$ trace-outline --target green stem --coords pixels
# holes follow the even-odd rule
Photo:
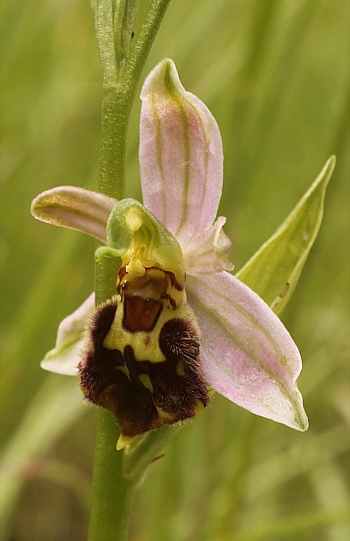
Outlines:
[[[136,93],[137,86],[146,60],[167,8],[171,0],[152,0],[146,20],[134,45],[121,73],[117,71],[115,52],[110,43],[112,32],[101,31],[102,21],[95,22],[96,33],[100,32],[101,36],[98,38],[101,61],[104,73],[103,90],[100,161],[99,182],[99,191],[117,199],[124,198],[125,188],[128,130],[132,106]],[[100,10],[107,22],[113,24],[110,12],[106,10]]]
[[[101,144],[99,168],[99,192],[119,200],[123,198],[125,194],[126,165],[127,159],[127,141],[128,129],[131,107],[131,103],[128,103],[128,95],[119,84],[109,84],[104,84],[103,93],[101,127]]]
[[[96,445],[93,484],[93,498],[89,534],[89,541],[123,541],[127,539],[129,520],[136,484],[124,474],[123,462],[125,453],[116,451],[115,443],[119,434],[114,415],[107,410],[100,409],[98,419],[98,435]]]
[[[91,0],[103,74],[103,90],[100,163],[98,188],[100,192],[117,199],[122,199],[125,193],[128,129],[132,105],[143,67],[170,0],[152,0],[146,20],[131,50],[130,56],[122,64],[116,60],[120,57],[120,51],[115,51],[113,0]],[[93,477],[93,490],[91,516],[89,532],[89,541],[123,541],[127,539],[130,513],[137,484],[148,465],[156,456],[171,437],[176,433],[176,429],[163,430],[141,437],[133,450],[116,451],[116,443],[119,433],[115,418],[109,411],[99,408],[98,415],[98,424]],[[104,259],[96,265],[95,280],[96,302],[100,304],[115,294],[115,283],[118,270],[113,261]],[[130,5],[136,5],[134,0]]]

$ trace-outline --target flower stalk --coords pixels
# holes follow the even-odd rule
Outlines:
[[[90,0],[93,14],[103,76],[103,87],[98,192],[121,201],[125,195],[128,131],[131,109],[142,70],[170,0],[155,0],[151,3],[146,20],[141,29],[136,41],[132,44],[138,9],[138,0],[118,0],[114,3],[110,0]],[[127,539],[129,519],[134,495],[138,479],[131,475],[125,475],[123,467],[124,451],[117,452],[115,446],[119,433],[114,416],[109,411],[99,407],[96,445],[93,476],[93,493],[89,535],[89,541],[122,541]],[[105,259],[95,264],[95,280],[96,304],[100,304],[112,296],[115,291],[116,262]],[[149,464],[144,464],[143,471]]]
[[[97,437],[95,451],[93,481],[93,496],[88,541],[107,540],[123,541],[127,539],[129,520],[136,484],[124,474],[123,464],[124,458],[123,452],[117,452],[115,448],[115,438],[118,438],[118,429],[113,414],[107,410],[100,408],[98,416]]]
[[[91,0],[92,9],[103,77],[102,115],[101,116],[101,146],[99,166],[99,192],[119,200],[124,197],[125,187],[128,129],[132,105],[135,98],[137,86],[146,60],[167,8],[171,0],[152,0],[146,19],[134,41],[133,34],[137,15],[138,1],[134,0],[120,0],[114,4],[111,0]],[[119,17],[123,17],[123,21],[119,21]]]

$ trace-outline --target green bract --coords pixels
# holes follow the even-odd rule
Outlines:
[[[325,195],[327,186],[335,166],[336,160],[333,155],[327,162],[317,178],[290,214],[273,235],[253,256],[239,272],[235,275],[250,287],[264,299],[277,314],[281,313],[291,297],[296,286],[304,265],[318,233],[322,221]]]

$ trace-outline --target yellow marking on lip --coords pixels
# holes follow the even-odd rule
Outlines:
[[[124,366],[118,366],[114,368],[117,370],[118,370],[122,372],[126,375],[130,382],[131,380],[131,379],[129,371],[126,365],[122,365]]]
[[[124,436],[121,434],[117,442],[116,448],[117,450],[121,450],[123,449],[133,441],[137,436],[136,437],[132,437]]]
[[[153,386],[151,381],[148,375],[146,374],[139,374],[138,378],[142,384],[146,389],[150,390],[151,393],[153,393]]]
[[[197,416],[201,415],[204,411],[205,407],[202,401],[200,400],[199,400],[195,408],[194,415]]]
[[[127,344],[132,347],[136,361],[149,361],[152,363],[159,363],[167,361],[159,346],[159,335],[165,323],[171,319],[176,318],[180,318],[190,322],[193,328],[200,334],[199,328],[192,310],[190,306],[184,302],[176,309],[163,309],[152,331],[148,333],[143,331],[131,333],[124,329],[122,324],[124,315],[124,302],[119,302],[113,322],[109,331],[103,342],[103,346],[111,351],[116,350],[123,352]],[[147,346],[144,342],[147,341]]]
[[[172,415],[162,410],[156,405],[153,399],[153,401],[154,405],[157,411],[159,417],[165,419],[172,420],[175,418]]]
[[[180,376],[184,376],[184,367],[182,362],[180,360],[177,364],[176,369],[176,373]]]

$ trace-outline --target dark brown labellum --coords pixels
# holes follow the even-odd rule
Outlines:
[[[157,268],[157,284],[155,298],[141,296],[137,290],[113,299],[97,309],[88,329],[88,343],[79,367],[82,388],[86,399],[113,412],[120,426],[122,437],[127,440],[149,431],[193,417],[202,412],[209,402],[208,390],[201,373],[199,350],[199,334],[191,308],[185,303],[174,309],[164,293],[168,283],[168,277],[163,278],[167,281],[164,287],[159,287],[159,273]],[[151,281],[155,279],[151,269],[147,269]],[[142,287],[149,293],[152,289],[147,285]]]

